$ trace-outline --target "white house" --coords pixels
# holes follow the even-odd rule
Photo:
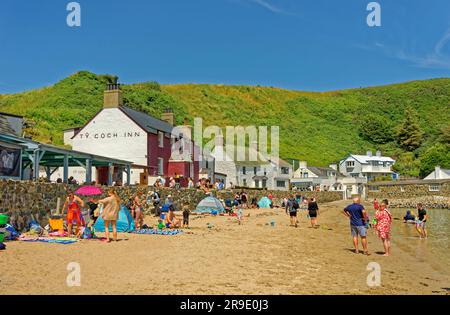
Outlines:
[[[428,180],[445,179],[450,179],[450,169],[442,169],[440,166],[436,166],[434,171],[424,178],[424,180]]]
[[[224,179],[226,189],[232,185],[236,186],[254,188],[263,188],[271,190],[290,190],[290,181],[293,173],[292,166],[288,163],[279,158],[259,158],[255,161],[249,158],[252,155],[261,157],[258,152],[250,148],[236,148],[232,158],[224,149],[223,144],[223,137],[218,136],[215,148],[211,154],[214,158],[214,170],[216,179]],[[239,149],[245,150],[245,159],[241,162],[236,156]]]
[[[370,181],[378,177],[389,176],[393,176],[392,167],[396,161],[389,157],[382,156],[380,151],[377,151],[375,156],[373,156],[371,151],[368,151],[366,155],[356,155],[352,154],[347,157],[339,162],[339,172],[346,176],[357,177],[363,177]]]
[[[345,177],[337,171],[337,165],[333,164],[328,167],[322,167],[308,166],[306,161],[301,161],[298,169],[294,172],[293,177],[291,181],[293,186],[300,190],[314,190],[318,191],[339,190],[343,189],[337,184],[338,180],[338,177]]]
[[[167,178],[172,177],[183,179],[182,187],[187,184],[187,178],[191,177],[195,182],[198,178],[199,168],[198,157],[194,156],[198,152],[190,139],[190,126],[177,126],[177,132],[183,130],[179,135],[173,135],[175,119],[173,111],[168,108],[159,119],[126,106],[123,101],[120,85],[116,84],[109,84],[104,94],[104,107],[83,126],[64,130],[64,143],[71,146],[73,150],[133,162],[131,173],[131,183],[150,184],[160,176]],[[92,175],[95,181],[105,184],[108,180],[108,166],[95,168]],[[83,166],[70,169],[70,175],[80,182],[84,180],[86,171]],[[123,182],[124,171],[116,166],[112,171],[113,175],[113,181]],[[180,143],[180,149],[172,151],[172,146],[175,140]],[[187,159],[181,153],[188,149],[193,152]],[[53,180],[61,175],[62,170],[58,170],[53,176]]]
[[[345,199],[357,194],[365,197],[365,183],[367,183],[367,178],[363,177],[357,177],[345,176],[338,171],[336,164],[332,164],[328,167],[322,167],[308,166],[306,161],[301,161],[298,169],[294,172],[294,176],[291,180],[292,186],[299,190],[308,191],[338,191],[343,192]]]

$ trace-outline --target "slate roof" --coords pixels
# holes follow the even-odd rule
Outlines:
[[[8,121],[5,116],[0,115],[0,133],[2,133],[10,135],[16,135],[15,131],[12,129]]]
[[[355,158],[358,161],[363,164],[367,164],[370,161],[374,161],[391,162],[396,162],[392,158],[383,156],[379,156],[357,155],[353,155],[352,153],[351,157]]]
[[[307,169],[319,177],[330,177],[326,174],[329,172],[333,172],[335,173],[337,177],[343,177],[345,176],[338,171],[330,167],[320,167],[308,166]]]
[[[142,128],[148,132],[155,133],[158,131],[162,131],[166,133],[172,133],[173,126],[165,121],[161,120],[139,111],[130,108],[125,106],[120,106],[119,109],[123,112]]]

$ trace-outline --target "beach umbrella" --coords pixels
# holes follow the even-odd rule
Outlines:
[[[76,190],[75,194],[86,196],[99,195],[100,195],[104,192],[98,187],[94,186],[83,186]]]

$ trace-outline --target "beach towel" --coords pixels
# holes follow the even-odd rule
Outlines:
[[[20,241],[33,242],[43,242],[47,243],[66,244],[71,244],[77,242],[77,238],[61,237],[56,238],[52,237],[30,237],[22,235],[21,235],[18,240]]]
[[[129,233],[140,234],[161,235],[174,235],[182,233],[184,231],[176,229],[172,230],[168,230],[152,229],[143,229],[139,230],[136,230]]]

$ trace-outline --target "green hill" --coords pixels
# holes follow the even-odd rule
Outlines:
[[[416,158],[437,142],[444,142],[450,119],[450,77],[376,87],[319,93],[287,90],[277,88],[253,86],[234,86],[199,84],[160,85],[155,82],[123,85],[124,99],[129,106],[159,117],[166,106],[174,109],[177,123],[192,122],[193,117],[202,117],[205,125],[231,126],[242,125],[280,126],[280,157],[307,160],[309,164],[323,166],[340,159],[350,152],[363,153],[370,149],[380,149],[385,153],[396,157],[405,154],[395,139],[396,130],[405,118],[405,109],[410,108],[415,112],[423,135],[422,144],[412,153]],[[58,145],[63,144],[62,129],[82,125],[102,107],[104,86],[115,79],[109,75],[98,75],[85,71],[81,71],[49,87],[16,94],[0,95],[0,111],[23,115],[32,125],[25,131],[37,140]]]

